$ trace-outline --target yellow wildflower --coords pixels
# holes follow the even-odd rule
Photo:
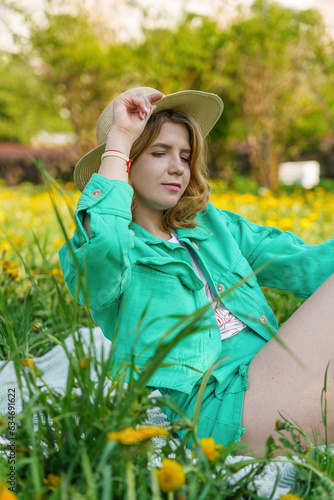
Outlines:
[[[34,359],[28,358],[21,360],[21,364],[26,367],[33,367],[35,364],[33,360]]]
[[[311,212],[308,216],[309,220],[312,221],[317,221],[319,218],[319,213],[317,212]]]
[[[275,429],[277,430],[281,430],[285,428],[285,423],[280,420],[281,419],[276,419],[275,424]]]
[[[2,482],[0,484],[0,500],[18,500],[15,494],[8,490],[6,484]]]
[[[156,471],[156,473],[159,485],[161,491],[166,492],[172,492],[183,485],[186,480],[186,476],[182,466],[178,461],[173,459],[163,458],[162,461],[162,467]]]
[[[282,496],[281,496],[279,500],[304,500],[304,499],[295,495],[291,493],[287,493],[289,494],[286,494]]]
[[[75,182],[70,181],[68,182],[66,182],[64,187],[65,187],[66,190],[72,190],[76,189],[76,187],[74,183]]]
[[[200,440],[202,451],[204,454],[208,459],[208,460],[212,461],[219,457],[219,453],[217,450],[222,447],[220,446],[222,445],[216,445],[214,440],[212,437],[204,438]]]
[[[63,274],[61,270],[62,269],[56,268],[54,270],[53,268],[50,272],[50,274],[54,276],[58,276],[60,275],[62,276]]]
[[[43,480],[44,484],[48,486],[49,490],[53,491],[57,491],[56,490],[57,485],[60,483],[60,476],[53,474],[49,474],[48,473],[47,478],[43,478]]]
[[[144,427],[132,428],[128,427],[117,432],[110,432],[106,435],[109,440],[113,440],[125,445],[130,445],[156,437],[166,437],[168,434],[166,428],[162,427],[146,426],[142,426]]]
[[[56,248],[60,248],[64,243],[64,239],[60,237],[59,237],[55,239],[54,240],[53,242]]]
[[[269,226],[271,227],[276,225],[276,222],[275,221],[271,219],[267,219],[264,224],[265,226]]]
[[[7,274],[8,275],[12,277],[10,278],[17,279],[19,275],[17,271],[15,271],[17,270],[13,268],[9,268],[6,270]]]
[[[310,226],[311,222],[309,218],[305,217],[301,218],[299,222],[301,227],[304,229],[306,229]]]
[[[6,269],[4,270],[11,268],[12,264],[10,261],[6,260],[4,261],[3,261],[2,265],[3,269]]]
[[[88,361],[87,359],[83,359],[85,360],[81,360],[79,363],[79,366],[82,368],[86,368],[88,365]]]
[[[11,245],[10,244],[7,240],[3,240],[0,244],[0,250],[3,250],[5,252],[9,251],[11,249]]]
[[[281,230],[286,231],[290,229],[294,226],[294,220],[292,216],[288,217],[280,219],[276,222],[276,226],[280,228]]]
[[[35,332],[39,332],[43,327],[43,325],[41,321],[37,320],[33,323],[32,328],[32,330]]]
[[[18,247],[20,247],[25,243],[25,239],[20,235],[16,235],[18,236],[15,236],[14,241],[14,245]]]

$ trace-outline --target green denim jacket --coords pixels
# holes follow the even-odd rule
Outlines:
[[[158,239],[131,221],[132,186],[122,181],[110,180],[94,173],[79,200],[75,215],[77,227],[74,236],[70,241],[77,261],[81,268],[86,266],[89,292],[89,305],[93,317],[107,337],[117,344],[113,361],[114,368],[131,358],[131,352],[135,355],[137,365],[142,366],[152,357],[163,334],[177,322],[179,316],[190,314],[208,303],[202,282],[193,270],[187,250],[182,246]],[[195,256],[211,288],[219,295],[225,290],[224,305],[260,336],[262,344],[273,336],[278,328],[275,317],[259,286],[274,287],[292,291],[297,297],[308,298],[334,271],[334,238],[318,246],[308,245],[295,235],[272,227],[263,227],[250,222],[237,214],[219,209],[209,203],[195,218],[201,224],[194,229],[176,228],[177,236]],[[181,340],[164,359],[170,365],[159,368],[150,380],[150,386],[171,388],[189,393],[198,379],[213,365],[222,346],[219,329],[212,308],[208,307],[200,320],[200,330]],[[62,269],[71,294],[75,296],[79,283],[76,268],[66,244],[59,251]],[[83,228],[83,218],[86,211],[91,217],[91,239]],[[82,289],[78,296],[79,303],[84,304]],[[171,335],[179,333],[177,328]],[[249,346],[252,352],[255,346]]]

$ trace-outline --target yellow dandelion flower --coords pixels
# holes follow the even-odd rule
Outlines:
[[[186,481],[186,476],[182,466],[178,461],[173,459],[163,458],[162,461],[162,467],[156,471],[159,487],[162,492],[172,492],[183,485]]]
[[[8,276],[9,275],[11,278],[16,279],[20,276],[19,275],[15,268],[10,268],[6,270]]]
[[[66,182],[64,187],[65,187],[66,190],[72,190],[76,189],[76,187],[74,183],[75,182],[70,181],[68,182]]]
[[[221,445],[216,445],[214,440],[211,436],[207,438],[202,438],[200,441],[201,447],[204,454],[208,459],[208,460],[212,461],[219,457],[219,454],[218,449],[221,448]]]
[[[9,251],[11,249],[11,245],[10,244],[7,240],[3,240],[0,244],[0,250],[3,250],[5,252]]]
[[[60,276],[58,275],[62,276],[62,272],[61,269],[57,268],[54,268],[56,269],[52,269],[50,272],[50,275],[56,276]]]
[[[304,499],[291,493],[287,493],[289,494],[286,494],[282,496],[281,496],[279,500],[304,500]]]
[[[300,226],[304,229],[306,229],[310,226],[311,222],[309,218],[304,217],[299,220],[299,222]]]
[[[30,358],[26,358],[21,361],[21,364],[26,367],[31,367],[35,366],[34,360]]]
[[[86,360],[81,360],[79,363],[80,368],[86,368],[88,365],[88,360],[84,359]]]
[[[53,242],[53,244],[54,244],[56,248],[60,248],[64,243],[64,239],[60,237],[56,238]]]
[[[15,494],[8,490],[6,484],[2,482],[0,484],[0,500],[18,500]]]
[[[32,328],[32,330],[35,332],[39,332],[43,327],[43,325],[41,321],[37,320],[33,323]]]
[[[58,484],[59,484],[61,479],[60,476],[53,474],[49,474],[48,473],[47,478],[43,478],[43,480],[44,484],[48,486],[49,490],[54,491],[56,491],[56,488]]]
[[[269,226],[271,227],[276,225],[276,222],[275,221],[271,219],[267,219],[264,224],[265,226]]]
[[[14,244],[16,247],[20,247],[25,243],[25,239],[20,235],[16,235],[18,236],[15,236],[14,240]]]
[[[294,220],[292,216],[284,218],[283,218],[277,221],[276,225],[281,229],[281,230],[286,231],[290,229],[294,226]]]
[[[282,424],[281,420],[277,419],[276,418],[275,424],[275,428],[276,430],[280,430],[282,428],[281,426]]]
[[[117,432],[110,432],[106,435],[109,440],[113,440],[125,445],[131,445],[150,439],[154,437],[167,437],[168,433],[165,427],[142,426],[144,427],[132,428],[128,427]]]
[[[319,213],[317,212],[311,212],[308,216],[309,220],[315,222],[313,221],[317,221],[319,218]]]
[[[10,261],[6,260],[4,262],[3,260],[2,266],[4,270],[11,268],[12,264]]]

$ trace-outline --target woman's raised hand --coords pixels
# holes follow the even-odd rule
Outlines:
[[[108,135],[108,141],[110,141],[112,137],[120,136],[129,140],[131,146],[136,139],[140,136],[146,125],[148,119],[156,107],[154,103],[162,98],[163,94],[159,92],[146,96],[142,93],[130,96],[120,96],[114,100],[113,107],[114,115],[112,127]]]

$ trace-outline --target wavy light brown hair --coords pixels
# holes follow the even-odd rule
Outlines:
[[[194,219],[198,211],[205,207],[209,199],[210,190],[210,186],[208,182],[209,174],[207,166],[207,151],[206,144],[202,137],[200,129],[194,119],[182,111],[172,109],[160,111],[151,115],[143,132],[134,143],[131,149],[130,156],[133,160],[133,167],[136,160],[153,142],[157,138],[164,123],[169,122],[180,124],[186,127],[189,132],[189,141],[191,149],[190,162],[190,179],[188,187],[176,205],[165,211],[161,222],[161,226],[164,231],[169,232],[170,227],[180,227],[194,228],[198,224]],[[134,219],[135,195],[132,206],[133,221]],[[131,173],[130,175],[130,184],[131,182]]]

